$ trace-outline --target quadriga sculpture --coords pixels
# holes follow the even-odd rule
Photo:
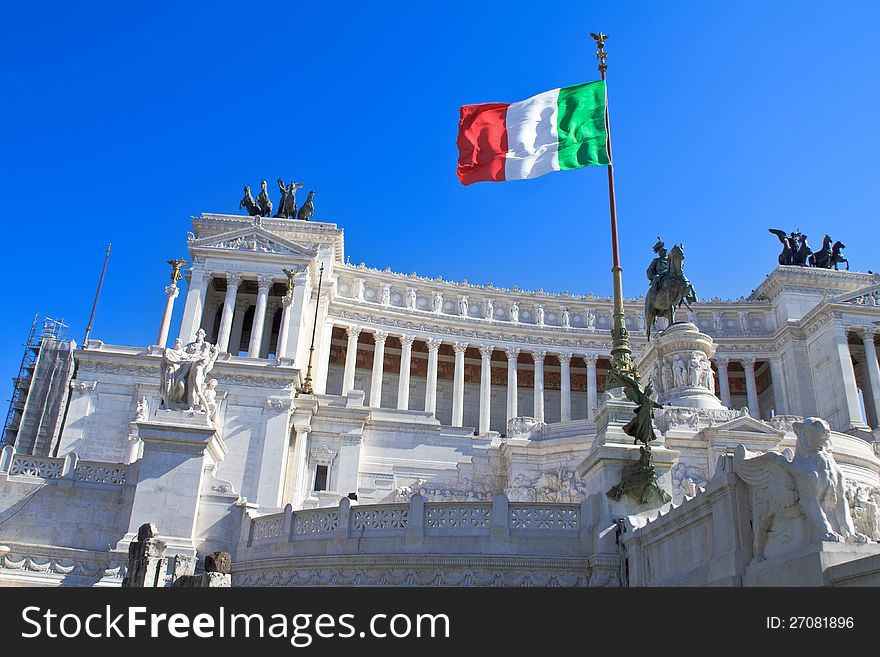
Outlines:
[[[734,457],[734,471],[749,487],[752,512],[752,526],[754,535],[753,562],[765,560],[768,540],[774,533],[782,534],[776,524],[800,522],[804,524],[804,537],[806,542],[834,541],[839,542],[867,542],[867,536],[856,533],[846,496],[846,481],[830,450],[830,427],[822,418],[811,417],[793,423],[792,427],[797,436],[796,452],[787,449],[782,453],[769,452],[759,455],[749,452],[742,444],[737,447]]]

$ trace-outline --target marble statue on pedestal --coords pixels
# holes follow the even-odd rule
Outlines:
[[[749,487],[751,502],[754,539],[754,562],[765,560],[768,540],[775,536],[795,532],[775,526],[787,521],[790,528],[800,520],[805,521],[805,538],[807,542],[822,541],[861,543],[867,542],[868,537],[856,532],[846,495],[847,487],[845,478],[830,450],[830,427],[824,419],[812,417],[793,422],[792,427],[797,436],[796,450],[793,454],[788,449],[782,454],[770,452],[760,455],[751,454],[742,444],[737,447],[734,457],[734,471]]]
[[[219,348],[205,341],[205,331],[199,328],[195,341],[183,346],[180,339],[176,340],[173,348],[166,348],[163,352],[163,363],[160,381],[161,407],[167,410],[196,410],[212,416],[212,403],[214,403],[213,415],[217,414],[213,394],[216,383],[206,385],[205,376],[211,371],[219,354]]]

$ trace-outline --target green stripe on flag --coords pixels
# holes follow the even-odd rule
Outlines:
[[[606,90],[605,81],[601,80],[588,83],[561,88],[558,97],[558,135],[559,139],[558,154],[560,170],[566,170],[591,165],[606,165],[610,163],[607,151],[607,134],[605,121],[606,101]]]

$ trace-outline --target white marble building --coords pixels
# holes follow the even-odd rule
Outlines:
[[[796,443],[791,424],[814,415],[830,423],[830,446],[847,483],[857,533],[870,538],[820,566],[817,582],[837,581],[832,569],[875,556],[880,495],[880,373],[875,342],[880,318],[880,275],[777,266],[747,298],[696,303],[687,321],[646,342],[642,298],[626,301],[627,322],[644,381],[652,380],[665,408],[657,413],[658,441],[653,451],[660,483],[673,496],[673,512],[658,518],[656,506],[612,501],[604,495],[639,452],[620,428],[631,416],[632,404],[602,393],[609,364],[611,299],[457,283],[345,264],[343,232],[335,224],[208,214],[193,218],[185,296],[175,284],[156,291],[157,345],[123,346],[96,339],[72,350],[75,366],[40,404],[26,405],[15,445],[7,445],[0,460],[0,584],[118,585],[124,573],[126,549],[141,524],[153,521],[172,552],[198,556],[221,548],[233,554],[233,584],[284,585],[310,584],[595,585],[701,583],[738,585],[762,582],[748,573],[751,542],[728,540],[732,567],[715,577],[658,554],[663,575],[626,567],[631,556],[654,549],[655,534],[685,540],[668,521],[698,507],[705,518],[722,517],[705,496],[719,489],[728,497],[748,488],[724,464],[741,443],[752,452],[779,451]],[[193,343],[200,329],[221,352],[207,378],[216,378],[216,423],[202,413],[161,409],[160,375],[173,312],[182,312],[180,342]],[[709,559],[722,544],[705,538],[687,564]],[[743,503],[724,521],[750,523]],[[28,432],[49,416],[53,427]],[[301,392],[308,373],[314,394]]]

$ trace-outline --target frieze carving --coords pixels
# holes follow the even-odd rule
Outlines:
[[[271,409],[280,413],[283,412],[287,412],[291,410],[293,406],[293,400],[288,399],[275,398],[271,397],[266,399],[265,405],[267,409]]]
[[[745,415],[744,411],[732,409],[703,409],[667,406],[657,412],[655,418],[658,429],[664,433],[669,430],[684,427],[695,431],[705,427],[709,427],[728,422],[734,419]]]
[[[111,560],[107,561],[72,559],[41,554],[26,554],[23,549],[13,545],[10,552],[4,553],[0,559],[0,570],[27,571],[39,574],[105,579],[120,580],[126,576],[127,565]]]
[[[97,385],[97,381],[72,380],[70,383],[70,387],[75,396],[79,396],[95,392]]]
[[[346,568],[306,568],[299,566],[282,569],[236,571],[236,584],[244,586],[308,587],[321,586],[426,586],[485,587],[586,587],[590,585],[590,575],[583,569],[525,570],[518,568],[501,569],[495,564],[486,568],[476,564],[472,566],[454,566],[440,567],[432,565],[423,568],[354,566]],[[619,586],[619,580],[613,583],[610,576],[606,580],[596,577],[597,585]]]

